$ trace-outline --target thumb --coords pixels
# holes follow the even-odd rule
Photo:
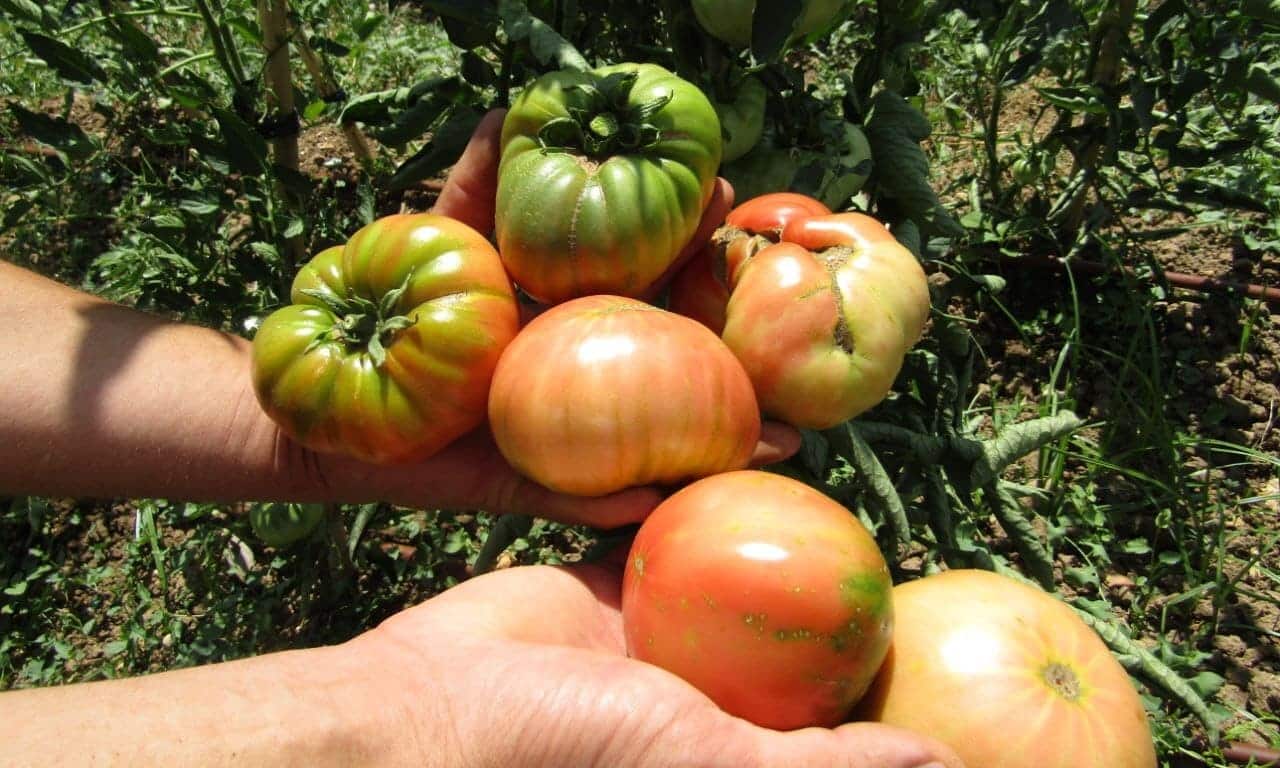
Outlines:
[[[965,768],[953,751],[939,742],[903,729],[875,723],[860,722],[842,725],[834,729],[809,728],[788,732],[779,732],[748,725],[753,735],[752,745],[756,752],[749,764],[764,766],[783,765],[811,766],[815,768]]]

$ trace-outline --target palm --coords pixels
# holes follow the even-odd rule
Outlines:
[[[469,581],[421,606],[394,617],[367,638],[399,649],[422,648],[422,668],[449,669],[450,678],[430,684],[443,695],[459,739],[453,747],[468,765],[606,766],[819,764],[802,759],[805,754],[827,758],[820,764],[884,768],[909,768],[923,764],[931,753],[926,742],[890,729],[868,724],[778,734],[724,714],[703,694],[669,673],[625,656],[620,607],[620,571],[603,565],[572,568],[526,567],[497,572]],[[520,738],[496,739],[483,736],[499,712],[503,730],[520,734]]]

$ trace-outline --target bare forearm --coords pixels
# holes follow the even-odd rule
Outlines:
[[[249,345],[245,340],[211,330],[174,323],[101,300],[0,262],[0,327],[5,329],[0,346],[0,436],[0,492],[84,496],[144,496],[210,500],[292,497],[303,491],[295,466],[297,447],[278,439],[278,431],[260,409],[249,385]]]
[[[247,660],[132,679],[0,694],[0,738],[7,761],[15,765],[198,766],[346,766],[384,764],[394,751],[395,731],[379,720],[392,709],[372,695],[367,675],[343,647],[274,654]]]

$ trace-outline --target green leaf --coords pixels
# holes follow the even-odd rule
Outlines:
[[[249,244],[249,248],[258,256],[269,262],[274,263],[279,261],[280,257],[279,252],[275,246],[269,243],[258,241],[254,241]]]
[[[1083,421],[1070,411],[1061,411],[1055,415],[1034,419],[1004,428],[997,437],[983,443],[983,456],[974,466],[970,480],[973,487],[983,487],[999,476],[1009,466],[1021,458],[1060,438],[1070,434],[1082,425]]]
[[[309,103],[302,111],[302,118],[306,121],[312,121],[321,116],[327,107],[327,103],[320,98]]]
[[[805,4],[802,0],[775,0],[771,2],[756,2],[752,22],[752,34],[751,47],[753,55],[760,61],[769,61],[778,57],[785,49],[804,10]]]
[[[864,130],[871,145],[875,164],[875,178],[886,196],[896,200],[908,215],[925,229],[949,236],[960,236],[965,231],[944,208],[929,182],[929,162],[919,143],[930,135],[930,127],[927,119],[901,96],[891,91],[881,91],[873,99]]]
[[[302,218],[290,218],[281,235],[285,239],[289,239],[303,235],[305,231],[305,222]]]
[[[1245,15],[1259,20],[1269,25],[1280,26],[1280,0],[1244,0],[1241,6],[1241,12]]]
[[[218,123],[223,141],[223,148],[232,168],[245,175],[257,176],[263,173],[267,166],[268,158],[268,151],[265,139],[235,113],[224,108],[213,107],[212,111]]]
[[[0,0],[0,10],[11,16],[36,26],[41,26],[43,20],[40,6],[30,0]]]
[[[218,205],[204,200],[194,199],[185,199],[178,203],[179,209],[194,216],[201,217],[209,216],[220,210]]]
[[[435,132],[430,141],[418,152],[403,163],[388,182],[391,190],[404,189],[424,179],[433,177],[456,162],[482,116],[479,112],[467,106],[454,111]]]
[[[891,479],[874,451],[851,422],[845,424],[828,431],[827,435],[835,437],[841,453],[857,471],[863,480],[870,499],[889,521],[898,543],[901,547],[909,546],[911,539],[910,524],[903,504]]]
[[[497,75],[489,62],[473,52],[469,50],[464,52],[462,56],[461,71],[462,77],[468,82],[479,87],[487,87],[493,85],[497,80]]]
[[[36,55],[57,71],[60,76],[68,80],[85,84],[107,80],[107,74],[96,61],[83,51],[69,46],[53,38],[34,32],[19,30],[27,44]]]
[[[98,147],[95,141],[85,134],[79,126],[60,117],[54,117],[28,110],[16,103],[9,103],[8,108],[24,134],[75,159],[83,159],[91,155]]]
[[[590,69],[590,65],[577,49],[548,24],[530,13],[525,3],[518,0],[499,0],[498,12],[508,37],[512,42],[527,42],[536,60],[544,66],[553,65],[557,68],[584,71]]]
[[[1249,92],[1261,98],[1274,103],[1280,103],[1280,82],[1266,69],[1260,65],[1256,64],[1250,66],[1245,86]]]

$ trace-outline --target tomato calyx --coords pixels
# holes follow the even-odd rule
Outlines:
[[[1081,695],[1081,685],[1078,677],[1071,667],[1061,662],[1050,662],[1041,671],[1041,675],[1046,684],[1056,693],[1071,702],[1077,701]]]
[[[382,367],[386,358],[386,348],[399,332],[411,326],[414,320],[410,317],[396,313],[397,306],[408,287],[412,274],[411,272],[399,287],[388,292],[377,302],[350,293],[344,298],[329,291],[310,289],[301,292],[318,300],[337,318],[337,322],[324,333],[316,337],[307,348],[308,352],[321,344],[338,343],[351,348],[364,348],[376,367]]]
[[[582,83],[572,88],[586,96],[587,107],[566,107],[570,115],[549,121],[539,131],[538,140],[544,151],[581,152],[593,158],[607,157],[622,152],[642,151],[655,145],[661,140],[661,130],[648,120],[671,101],[673,94],[669,92],[657,98],[638,105],[631,105],[628,99],[640,73],[632,71],[611,74],[591,83]]]

